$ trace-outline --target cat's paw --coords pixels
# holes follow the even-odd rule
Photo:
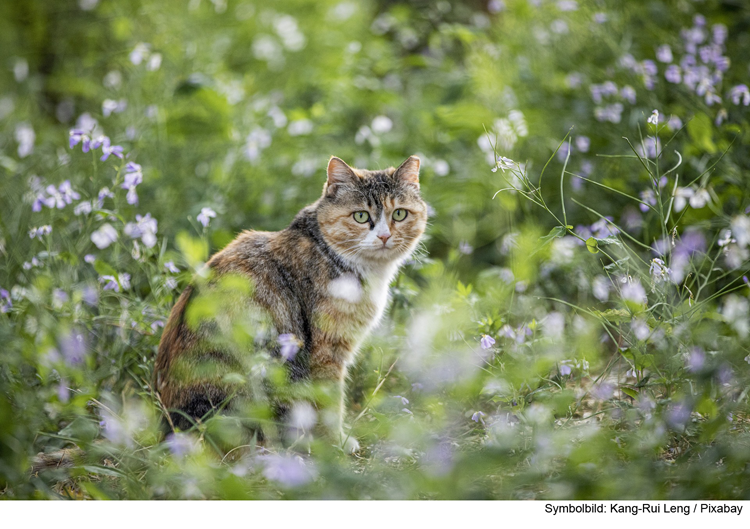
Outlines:
[[[344,438],[343,442],[339,447],[347,454],[354,454],[360,450],[360,444],[354,437],[350,436]]]

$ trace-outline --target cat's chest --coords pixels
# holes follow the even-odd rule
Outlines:
[[[331,331],[338,331],[346,334],[350,331],[361,331],[372,326],[379,321],[383,314],[389,299],[389,284],[396,270],[388,269],[358,276],[353,274],[343,274],[328,283],[325,294],[325,311],[331,319],[326,326]]]

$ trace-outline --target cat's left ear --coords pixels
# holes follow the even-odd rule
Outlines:
[[[419,171],[421,163],[420,159],[416,156],[412,155],[399,166],[394,173],[395,178],[405,184],[414,186],[419,190]]]

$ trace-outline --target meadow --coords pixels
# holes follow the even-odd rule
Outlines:
[[[160,1],[154,0],[31,0],[0,3],[0,488],[4,499],[750,499],[750,58],[750,7],[744,0],[399,0]],[[220,416],[163,437],[158,426],[166,412],[152,386],[153,363],[164,323],[179,293],[200,274],[207,259],[245,229],[280,230],[306,205],[319,198],[331,154],[364,169],[396,165],[413,153],[422,159],[421,190],[430,207],[430,223],[422,245],[392,285],[388,315],[367,341],[350,373],[346,421],[362,450],[351,456],[319,439],[303,447],[243,445],[236,430]],[[283,360],[255,354],[244,372],[226,374],[234,384],[250,383],[250,372],[283,372]],[[37,454],[70,450],[71,463],[31,472]],[[233,338],[252,350],[253,329],[241,328]],[[251,410],[271,423],[267,409]]]

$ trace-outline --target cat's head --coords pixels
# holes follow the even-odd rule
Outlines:
[[[342,159],[334,157],[330,159],[327,170],[327,181],[317,208],[317,218],[325,241],[333,250],[348,261],[361,265],[382,264],[406,259],[415,249],[425,229],[427,220],[427,206],[420,196],[419,177],[420,159],[412,155],[398,167],[373,171],[350,168]]]

